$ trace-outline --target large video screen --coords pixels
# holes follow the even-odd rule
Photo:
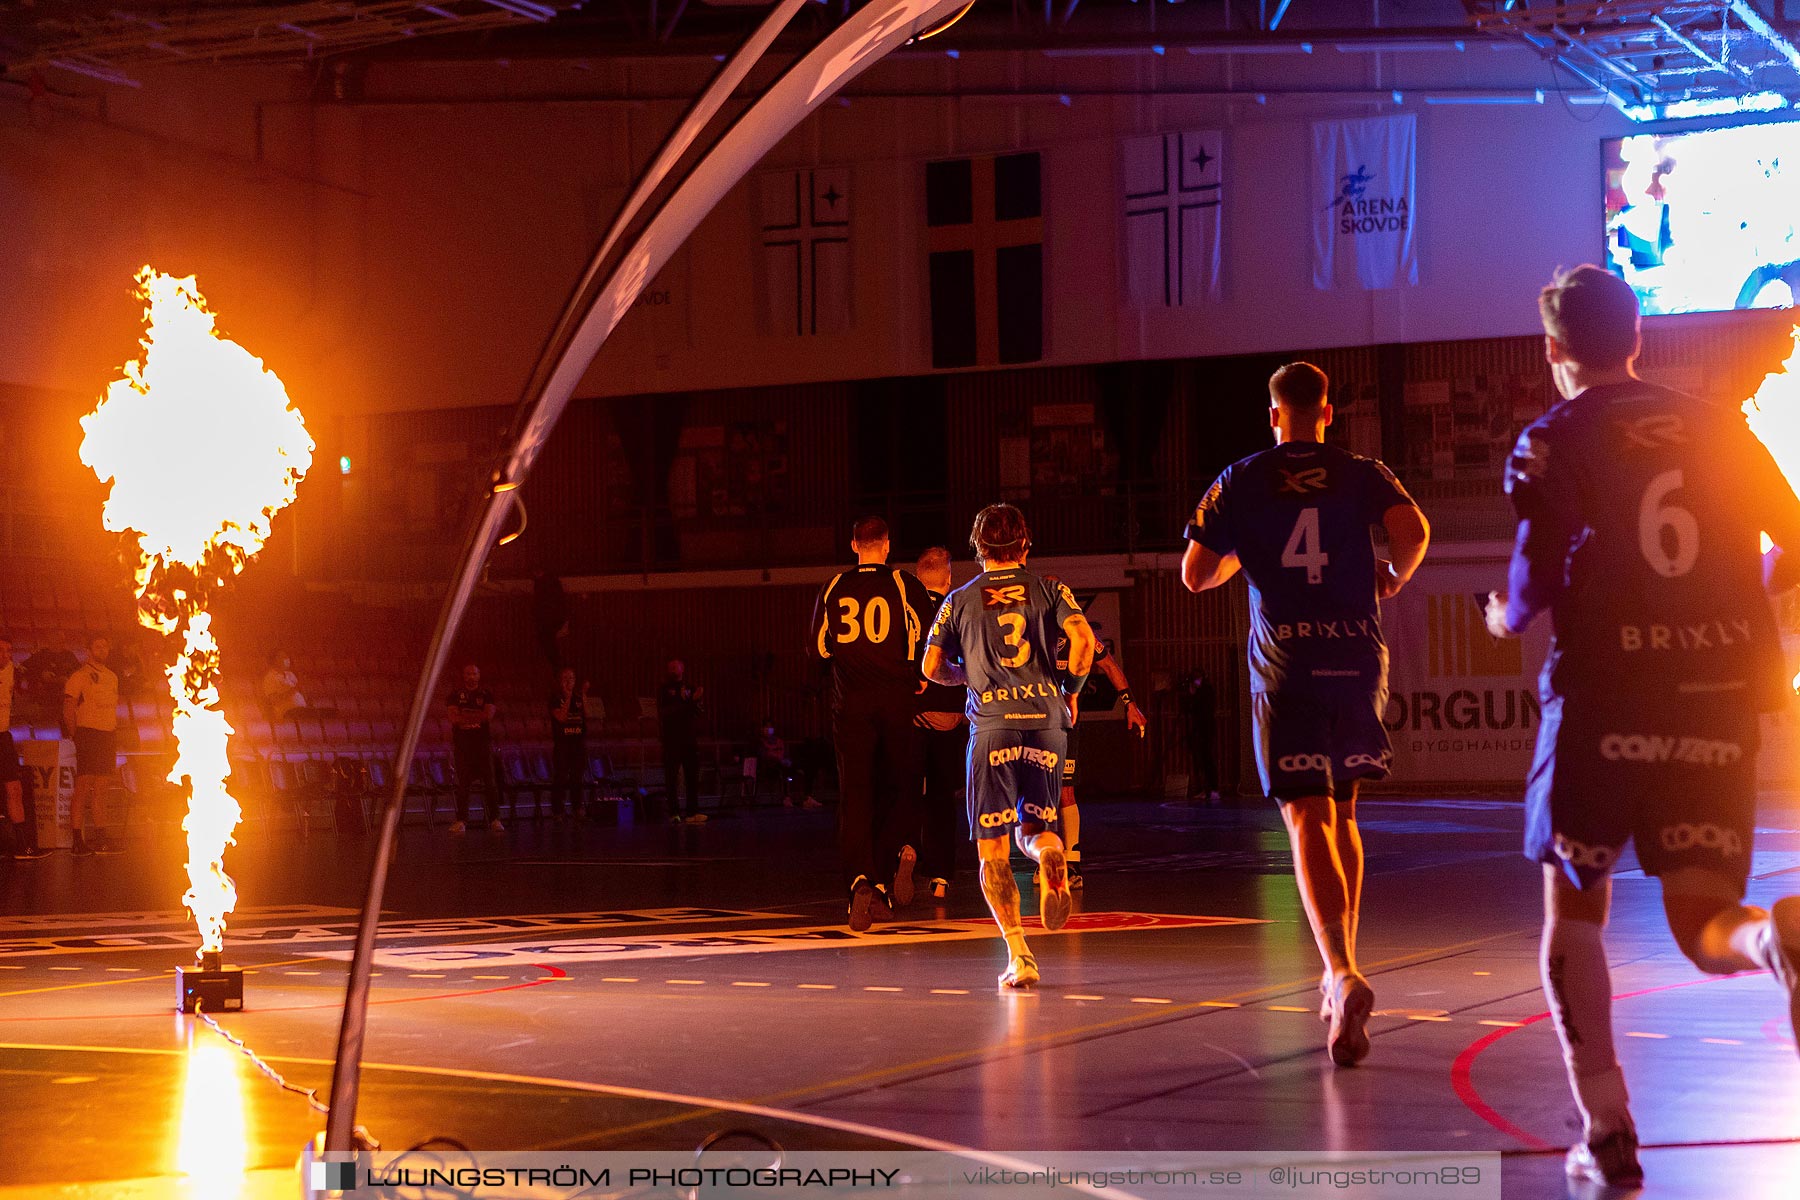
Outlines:
[[[1605,219],[1607,264],[1633,286],[1647,315],[1793,306],[1800,295],[1800,121],[1666,134],[1646,134],[1606,140],[1603,147],[1606,169]]]

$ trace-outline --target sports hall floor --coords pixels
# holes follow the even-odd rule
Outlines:
[[[1494,800],[1365,800],[1369,871],[1360,954],[1378,992],[1373,1055],[1360,1070],[1334,1071],[1322,1051],[1314,961],[1274,814],[1262,808],[1208,810],[1140,803],[1088,806],[1089,884],[1070,930],[1033,939],[1045,982],[1035,994],[998,994],[1001,953],[967,869],[946,907],[914,906],[905,927],[849,936],[832,873],[831,813],[767,810],[698,827],[554,827],[527,818],[503,836],[407,832],[389,900],[387,948],[378,968],[360,1119],[391,1149],[443,1133],[489,1149],[689,1148],[722,1126],[752,1126],[800,1149],[948,1143],[991,1150],[1245,1149],[1502,1150],[1507,1197],[1564,1196],[1560,1152],[1575,1126],[1536,972],[1538,875],[1517,853],[1519,807]],[[318,1124],[301,1099],[277,1090],[213,1034],[172,1013],[172,967],[189,959],[176,844],[138,842],[123,857],[0,864],[0,1154],[0,1186],[43,1195],[159,1195],[194,1146],[242,1144],[244,1166],[292,1189],[294,1154]],[[1657,884],[1623,869],[1611,935],[1618,1028],[1654,1197],[1792,1198],[1800,1169],[1800,1064],[1775,986],[1764,976],[1705,980],[1678,956],[1661,925]],[[243,896],[227,958],[248,968],[248,1009],[223,1021],[301,1086],[327,1085],[349,920],[363,884],[366,843],[250,828],[232,858]],[[1751,897],[1800,889],[1800,811],[1766,808]],[[196,1087],[224,1096],[227,1119],[197,1129]],[[505,925],[494,918],[588,913]]]

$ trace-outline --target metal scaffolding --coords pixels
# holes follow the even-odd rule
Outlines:
[[[1519,0],[1465,0],[1472,26],[1489,35],[1518,38],[1607,96],[1608,100],[1635,119],[1644,120],[1789,108],[1800,95],[1800,49],[1748,0],[1617,0],[1610,2],[1548,4]]]

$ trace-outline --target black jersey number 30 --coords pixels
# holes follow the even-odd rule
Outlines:
[[[891,629],[891,614],[886,600],[879,596],[870,599],[864,607],[852,596],[839,599],[839,619],[842,625],[836,637],[839,644],[849,644],[865,638],[868,642],[878,644],[885,641]]]

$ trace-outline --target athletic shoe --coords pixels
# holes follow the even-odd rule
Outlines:
[[[489,820],[488,827],[489,832],[498,834],[504,832],[505,827],[501,820],[496,818]]]
[[[22,861],[38,860],[48,857],[52,851],[36,846],[30,846],[17,849],[12,856],[15,860]]]
[[[888,921],[893,920],[896,906],[887,887],[881,884],[873,884],[875,900],[871,910],[872,916],[877,921]]]
[[[1067,865],[1061,849],[1045,850],[1041,859],[1038,884],[1041,922],[1046,931],[1057,931],[1065,925],[1070,914],[1072,898],[1067,875]]]
[[[1319,985],[1319,990],[1321,997],[1319,1016],[1320,1021],[1328,1023],[1331,1019],[1333,974],[1328,967],[1323,973]]]
[[[1359,975],[1348,975],[1334,989],[1328,1047],[1333,1062],[1340,1067],[1353,1067],[1365,1059],[1371,1050],[1366,1028],[1373,1007],[1374,994],[1367,981]]]
[[[452,834],[461,834],[466,832],[466,823],[461,820],[455,820],[448,827],[448,832]]]
[[[96,834],[89,842],[89,846],[95,854],[104,855],[115,855],[123,853],[123,849],[104,835]]]
[[[668,819],[668,823],[672,825],[678,825],[683,823],[683,817],[678,813],[674,813]]]
[[[1635,1188],[1643,1186],[1644,1175],[1637,1156],[1638,1143],[1635,1130],[1628,1128],[1607,1135],[1598,1142],[1579,1143],[1570,1148],[1565,1159],[1566,1173],[1571,1179],[1595,1183],[1614,1188]]]
[[[875,919],[888,919],[892,916],[884,896],[863,876],[859,876],[852,885],[848,914],[848,925],[853,932],[862,932],[868,930]]]
[[[1008,969],[999,976],[999,987],[1007,989],[1028,989],[1036,986],[1041,979],[1034,956],[1028,952],[1023,954],[1011,956]]]
[[[1067,865],[1067,871],[1068,885],[1071,890],[1083,890],[1084,886],[1081,863],[1070,861]]]
[[[810,795],[803,800],[801,807],[808,810],[817,810],[824,807],[822,803]]]
[[[1764,936],[1768,944],[1763,956],[1770,965],[1776,979],[1788,991],[1790,1024],[1795,1035],[1797,1047],[1800,1047],[1800,896],[1790,896],[1777,901],[1772,905]]]
[[[934,877],[929,882],[930,897],[935,901],[942,901],[947,898],[949,887],[949,881],[940,877]]]
[[[901,848],[894,877],[892,893],[894,901],[900,906],[908,905],[913,901],[915,893],[914,874],[917,856],[913,846],[907,845]]]
[[[708,815],[698,812],[689,815],[684,818],[684,823],[691,825],[699,825],[707,823],[708,819]]]
[[[70,850],[71,856],[91,856],[96,852],[83,837],[77,835],[71,846]]]

